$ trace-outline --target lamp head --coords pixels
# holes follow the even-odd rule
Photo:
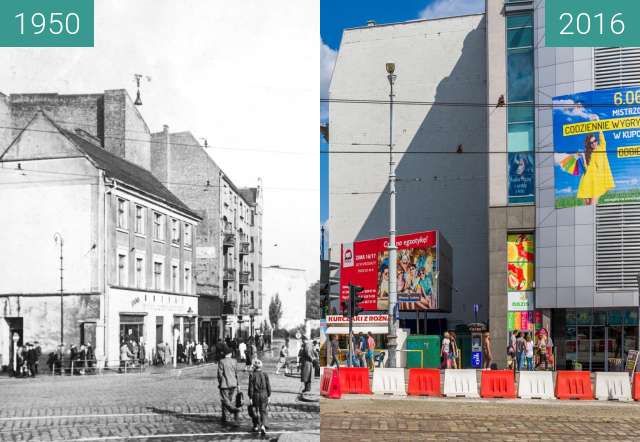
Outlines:
[[[386,63],[386,72],[389,74],[393,74],[395,70],[395,63]]]

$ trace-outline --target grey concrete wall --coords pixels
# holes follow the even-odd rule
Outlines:
[[[398,178],[396,212],[398,234],[434,229],[440,230],[452,246],[454,286],[459,290],[453,294],[453,311],[448,317],[452,326],[473,320],[473,303],[481,304],[481,319],[486,320],[488,311],[487,221],[488,217],[486,146],[486,109],[481,107],[419,106],[397,105],[394,110],[395,118],[393,129]],[[389,88],[385,70],[385,62],[396,62],[396,100],[452,102],[484,102],[486,98],[486,41],[484,15],[468,16],[353,29],[344,32],[330,88],[330,98],[356,98],[388,100]],[[331,260],[339,261],[340,243],[388,235],[389,224],[388,171],[388,150],[379,144],[388,143],[389,106],[379,104],[330,104],[330,151],[379,151],[383,154],[334,153],[330,155],[329,187],[330,191],[329,229],[331,233]],[[465,154],[454,154],[460,144]],[[356,147],[352,143],[370,144]]]

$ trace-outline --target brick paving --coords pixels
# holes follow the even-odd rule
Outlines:
[[[270,407],[271,424],[266,439],[251,433],[251,421],[244,406],[241,425],[237,428],[220,422],[220,403],[217,385],[215,364],[159,373],[152,373],[119,375],[59,377],[46,376],[24,379],[0,378],[0,441],[117,440],[243,440],[319,440],[319,403],[299,401],[297,397],[301,385],[298,378],[274,375],[274,362],[266,361],[265,368],[270,375],[273,392]],[[240,371],[240,381],[246,398],[248,374]],[[313,388],[318,389],[317,379]]]
[[[585,401],[481,400],[422,398],[392,399],[379,397],[371,398],[347,396],[340,400],[321,399],[321,440],[326,442],[350,440],[354,438],[361,442],[369,441],[452,440],[523,441],[635,441],[640,440],[640,403],[628,403]]]

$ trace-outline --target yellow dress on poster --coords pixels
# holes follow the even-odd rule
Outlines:
[[[598,198],[604,194],[609,190],[615,188],[615,185],[611,171],[606,151],[606,141],[602,131],[599,132],[599,142],[594,135],[590,133],[585,142],[587,144],[586,148],[585,157],[586,171],[580,181],[577,194],[577,198],[586,199],[586,204],[596,203]],[[590,154],[586,153],[590,151]]]

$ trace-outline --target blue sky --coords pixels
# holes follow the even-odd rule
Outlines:
[[[343,29],[352,27],[365,26],[368,20],[373,20],[379,23],[399,22],[423,18],[434,18],[483,12],[485,0],[405,0],[394,2],[379,0],[322,0],[321,5],[320,18],[321,44],[320,48],[321,56],[321,97],[326,98],[327,91],[336,54],[339,47]],[[321,197],[320,218],[321,223],[325,223],[328,217],[328,155],[321,153],[320,166],[320,181]],[[327,121],[327,105],[321,107],[321,121]],[[320,146],[322,150],[326,150],[328,146],[321,137]]]

